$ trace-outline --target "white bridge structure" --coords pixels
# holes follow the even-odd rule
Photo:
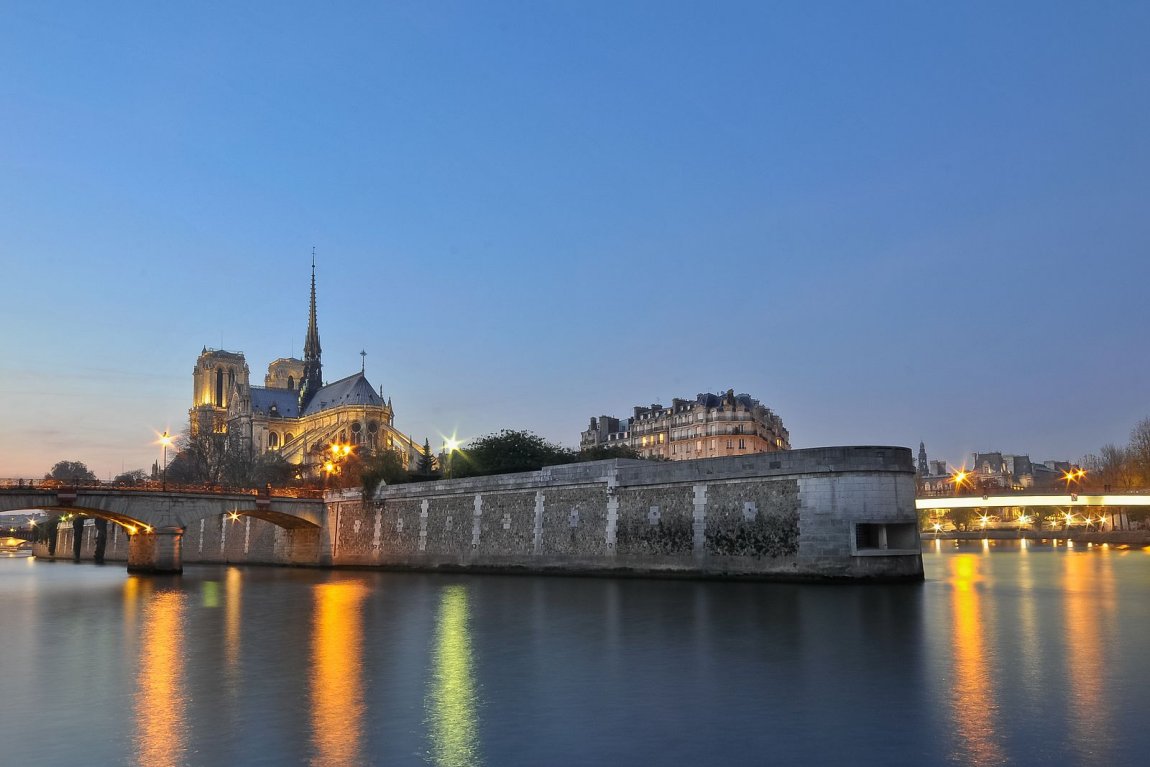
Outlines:
[[[974,508],[1015,508],[1046,507],[1085,508],[1150,506],[1150,495],[1126,494],[1104,494],[1100,495],[1080,494],[1013,494],[1009,495],[981,496],[928,497],[916,499],[916,508],[920,510]]]

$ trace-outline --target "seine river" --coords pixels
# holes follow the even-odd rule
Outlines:
[[[531,765],[720,765],[1145,764],[1150,752],[1150,552],[1135,548],[926,542],[926,583],[893,586],[809,585],[445,575],[193,566],[180,578],[128,577],[123,567],[0,558],[0,763],[7,765]]]

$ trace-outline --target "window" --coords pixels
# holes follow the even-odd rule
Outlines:
[[[733,444],[733,440],[729,439],[727,441],[727,449],[733,449],[734,445]]]
[[[287,389],[295,391],[295,382],[293,377],[289,375],[287,381]]]
[[[279,438],[278,434],[274,432],[270,432],[268,439],[269,448],[274,449],[279,446]]]
[[[696,443],[696,450],[701,452],[703,449],[703,444],[702,440],[697,440]]]
[[[740,450],[745,449],[745,439],[741,438],[739,440],[739,444],[738,446]]]
[[[897,554],[918,554],[920,550],[918,537],[915,523],[902,522],[898,523],[860,523],[855,525],[854,555]]]

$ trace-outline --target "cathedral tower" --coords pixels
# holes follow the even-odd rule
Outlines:
[[[244,388],[248,386],[249,372],[243,353],[204,348],[193,371],[193,406],[189,412],[189,424],[193,435],[203,432],[221,432],[226,430],[227,410],[236,387]]]
[[[305,410],[310,400],[323,385],[321,357],[321,348],[317,324],[316,311],[316,288],[314,254],[313,255],[310,298],[309,320],[304,347],[304,362],[303,379],[300,389],[299,401],[301,413]]]

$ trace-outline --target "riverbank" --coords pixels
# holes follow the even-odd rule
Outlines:
[[[1043,541],[1048,540],[1066,540],[1078,543],[1088,543],[1120,545],[1120,544],[1145,546],[1150,545],[1150,531],[1145,530],[1129,531],[1115,531],[1089,532],[1081,531],[985,530],[977,531],[956,531],[939,533],[927,532],[921,533],[922,542],[927,543],[934,540],[1016,540],[1022,539]]]

